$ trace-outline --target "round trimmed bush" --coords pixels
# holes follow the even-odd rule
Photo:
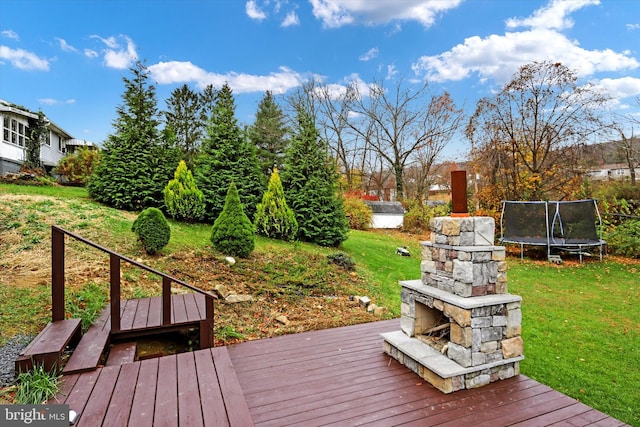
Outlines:
[[[136,233],[145,250],[149,254],[154,254],[168,244],[171,233],[170,226],[161,210],[155,208],[147,208],[141,212],[132,225],[132,231]]]

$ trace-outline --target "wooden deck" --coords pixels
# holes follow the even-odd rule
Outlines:
[[[79,413],[78,426],[142,426],[146,425],[191,426],[253,425],[264,426],[368,425],[381,426],[411,425],[420,426],[519,426],[573,425],[620,426],[625,424],[522,375],[475,389],[443,394],[383,353],[380,333],[399,330],[399,320],[393,320],[285,336],[114,366],[109,366],[81,374],[66,375],[58,400]]]
[[[83,336],[64,368],[63,373],[69,374],[82,372],[95,369],[100,362],[103,353],[110,341],[117,339],[129,339],[141,336],[154,334],[163,331],[199,326],[201,321],[206,318],[205,301],[203,295],[191,293],[171,295],[171,326],[164,326],[162,319],[162,306],[160,297],[126,300],[121,300],[121,311],[120,331],[116,332],[111,330],[111,318],[109,305],[104,309],[99,317]]]

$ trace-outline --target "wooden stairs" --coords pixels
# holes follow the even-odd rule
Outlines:
[[[214,300],[218,297],[189,284],[101,246],[91,241],[56,226],[52,226],[51,244],[52,250],[52,320],[21,353],[15,363],[16,372],[24,372],[42,365],[46,370],[72,374],[94,370],[102,364],[111,343],[118,343],[140,337],[187,329],[199,330],[200,349],[213,347]],[[83,335],[80,319],[65,319],[65,240],[67,236],[109,255],[109,288],[110,302],[92,326]],[[161,278],[161,297],[121,300],[121,265],[123,261]],[[123,347],[117,346],[110,350],[119,356],[113,356],[112,361],[120,357],[128,361],[135,353],[135,344]],[[63,361],[63,354],[73,350],[65,365]],[[180,287],[180,293],[173,293],[173,285]]]

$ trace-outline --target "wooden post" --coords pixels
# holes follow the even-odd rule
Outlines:
[[[203,349],[207,348],[214,347],[214,333],[213,329],[214,323],[214,301],[213,297],[209,295],[205,295],[206,319],[201,321],[200,328],[200,348]]]
[[[171,324],[171,280],[167,277],[163,276],[162,281],[162,305],[163,325],[167,325]]]
[[[452,195],[452,217],[468,217],[467,196],[467,192],[466,171],[451,171]]]
[[[52,322],[64,320],[65,316],[65,291],[64,287],[65,277],[64,241],[65,237],[64,233],[60,230],[52,226],[51,232],[52,258]]]
[[[111,332],[117,332],[121,330],[120,315],[121,286],[120,279],[120,258],[114,254],[110,254],[110,294],[111,316]]]

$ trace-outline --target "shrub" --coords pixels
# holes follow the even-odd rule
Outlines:
[[[636,258],[640,258],[640,220],[634,220],[626,220],[619,225],[611,228],[605,233],[604,238],[607,242],[609,250],[613,253],[627,257]]]
[[[91,150],[86,147],[81,147],[79,150],[72,154],[66,156],[60,160],[57,166],[54,170],[54,173],[59,175],[64,179],[61,181],[74,185],[85,185],[89,178],[94,172],[100,160],[100,152],[95,150]]]
[[[141,212],[132,225],[132,231],[136,233],[145,250],[149,254],[154,254],[168,244],[171,232],[170,227],[163,213],[158,208],[147,208]]]
[[[327,255],[327,258],[329,262],[337,265],[348,271],[355,271],[356,264],[351,258],[350,256],[344,253],[336,253]]]
[[[430,219],[434,217],[449,215],[449,208],[447,205],[429,206],[423,204],[419,201],[409,201],[406,207],[407,212],[404,218],[403,231],[418,233],[428,231]]]
[[[191,172],[184,161],[185,160],[181,160],[174,174],[174,179],[171,179],[163,191],[165,204],[168,214],[175,219],[191,222],[197,221],[203,218],[205,213],[205,202],[203,192],[199,190]]]
[[[344,198],[344,208],[345,214],[349,222],[349,226],[351,229],[362,230],[368,230],[371,223],[373,214],[371,209],[362,199],[348,196]]]
[[[243,258],[248,257],[255,247],[255,238],[253,225],[244,212],[236,186],[232,181],[227,192],[224,208],[213,224],[211,235],[211,241],[215,248],[226,255],[242,257]]]
[[[270,179],[267,190],[263,196],[261,203],[258,204],[254,221],[256,233],[272,238],[289,241],[293,241],[297,235],[298,227],[294,212],[288,205],[285,198],[282,184],[276,167],[270,177]]]

